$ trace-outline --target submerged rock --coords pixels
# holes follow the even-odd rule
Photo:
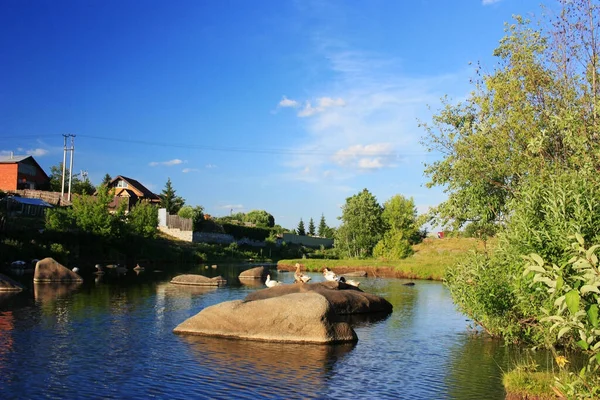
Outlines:
[[[338,321],[337,316],[330,302],[323,296],[315,292],[305,292],[288,294],[272,298],[268,298],[252,301],[244,301],[238,300],[225,302],[206,308],[199,313],[183,322],[174,329],[174,333],[223,337],[251,340],[278,342],[311,343],[325,344],[357,341],[357,336],[348,323]]]
[[[0,274],[0,292],[18,292],[23,290],[23,286],[19,283],[6,275]]]
[[[176,284],[185,285],[208,286],[223,286],[226,284],[226,280],[220,276],[209,278],[205,276],[201,275],[193,274],[185,274],[174,277],[171,281],[171,283]]]
[[[314,292],[325,297],[331,304],[335,312],[340,315],[366,313],[379,312],[392,312],[393,306],[388,301],[383,298],[363,291],[354,286],[343,283],[345,282],[328,281],[316,283],[282,285],[257,291],[249,294],[244,301],[248,302],[287,295],[293,293],[303,293]]]
[[[244,271],[239,274],[239,279],[265,279],[268,272],[268,271],[264,266],[260,266],[258,267],[252,268]]]
[[[79,275],[56,261],[52,258],[48,257],[37,262],[36,265],[33,279],[34,283],[55,282],[82,282],[83,280]]]

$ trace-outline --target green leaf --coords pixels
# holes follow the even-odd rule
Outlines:
[[[558,339],[560,339],[560,338],[571,330],[571,327],[567,326],[559,330],[558,335]]]
[[[564,282],[563,278],[559,276],[556,281],[556,290],[559,291],[560,291],[563,286]]]
[[[576,232],[575,237],[576,239],[579,244],[583,246],[584,244],[584,239],[581,234],[577,233]]]
[[[587,251],[586,254],[586,258],[588,259],[592,258],[591,257],[594,253],[596,249],[600,247],[600,245],[596,244],[598,245],[591,246]]]
[[[588,318],[590,322],[594,328],[598,327],[598,305],[596,304],[592,304],[588,307],[587,314]]]
[[[533,265],[528,265],[528,266],[525,270],[524,276],[531,271],[539,272],[542,273],[546,273],[546,269],[539,265],[531,264]]]
[[[576,344],[584,350],[588,350],[588,346],[589,347],[587,342],[583,340],[579,340]]]
[[[588,293],[588,292],[592,292],[599,293],[600,295],[600,291],[597,286],[591,285],[585,285],[580,288],[580,290],[582,295]]]
[[[570,290],[565,296],[566,303],[570,313],[574,315],[579,309],[580,297],[579,292],[576,290]]]
[[[544,264],[544,260],[537,254],[533,253],[531,254],[530,255],[531,259],[535,261],[539,266],[543,266]],[[541,272],[545,272],[545,269],[544,271]],[[530,268],[532,268],[531,266]]]

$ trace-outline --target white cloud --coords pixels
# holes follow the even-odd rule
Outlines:
[[[29,155],[37,157],[41,157],[49,153],[49,151],[47,150],[42,148],[38,148],[26,150],[22,148],[17,148],[17,152],[6,150],[1,150],[0,153],[2,155],[7,156],[11,155],[11,153],[15,155]]]
[[[487,6],[485,5],[490,5],[501,1],[503,0],[482,0],[482,5]]]
[[[171,159],[173,160],[159,162],[155,161],[149,163],[149,166],[157,166],[161,165],[166,166],[172,166],[181,164],[185,162],[179,159]]]
[[[321,113],[325,111],[329,108],[336,107],[342,107],[346,105],[346,102],[341,98],[336,99],[329,97],[320,97],[322,98],[317,98],[316,103],[318,105],[313,107],[310,101],[306,101],[304,106],[302,110],[297,113],[298,117],[306,117]]]
[[[217,167],[217,165],[211,164],[207,164],[205,167],[205,168],[210,169],[218,168]]]
[[[201,170],[194,168],[184,168],[182,171],[183,173],[198,172]]]
[[[285,96],[283,96],[282,100],[278,103],[278,107],[285,108],[290,107],[294,108],[299,106],[299,104],[297,101],[290,99],[289,99]]]
[[[393,144],[389,143],[376,143],[378,144],[360,145],[353,145],[345,149],[341,149],[333,156],[333,160],[339,165],[356,167],[362,170],[379,169],[394,166],[393,162],[392,162],[395,156]]]

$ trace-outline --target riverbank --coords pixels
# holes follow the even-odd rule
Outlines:
[[[326,267],[340,274],[357,271],[365,271],[368,276],[431,280],[443,280],[446,268],[458,262],[472,250],[486,251],[486,247],[482,241],[472,238],[446,238],[442,239],[432,238],[425,238],[423,242],[413,246],[414,255],[402,260],[356,259],[335,260],[329,259],[282,259],[277,264],[278,270],[294,271],[296,263],[300,263],[303,269],[310,271],[319,271]],[[487,248],[491,247],[488,241]]]

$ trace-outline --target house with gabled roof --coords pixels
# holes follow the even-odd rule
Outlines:
[[[50,178],[32,156],[24,155],[15,155],[11,153],[9,156],[0,156],[0,190],[7,191],[13,191],[27,189],[48,190],[50,185]]]
[[[138,181],[134,179],[120,175],[111,180],[111,182],[107,185],[115,197],[112,205],[110,206],[115,207],[123,201],[127,201],[127,210],[130,210],[134,205],[140,201],[147,201],[153,204],[159,204],[161,200],[159,196],[155,194]]]

